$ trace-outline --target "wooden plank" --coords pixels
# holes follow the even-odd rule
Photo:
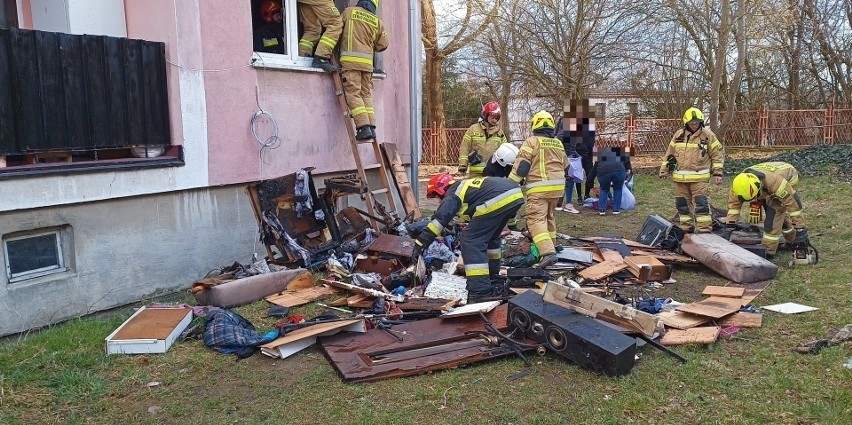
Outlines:
[[[721,328],[718,326],[713,326],[709,327],[700,327],[683,330],[676,329],[670,330],[664,335],[660,342],[663,345],[680,345],[693,343],[704,344],[711,344],[717,340],[719,332]]]
[[[683,251],[693,257],[712,270],[726,278],[735,282],[744,283],[760,281],[774,278],[778,271],[778,266],[769,261],[754,254],[714,234],[687,234],[681,244]]]
[[[706,286],[702,293],[703,295],[712,296],[728,297],[739,298],[743,296],[746,288],[736,287],[712,286]]]
[[[364,302],[368,307],[372,306],[372,299],[374,298],[363,294],[357,294],[347,298],[347,306],[352,307],[356,307],[365,308],[363,304],[358,304]]]
[[[285,358],[309,346],[314,344],[318,336],[332,335],[344,330],[349,330],[355,332],[366,332],[365,324],[363,319],[354,319],[328,323],[322,323],[297,329],[275,340],[260,346],[261,352],[269,356],[279,358]]]
[[[724,325],[731,325],[743,328],[758,328],[762,326],[762,314],[758,313],[752,313],[738,312],[722,318],[719,324]]]
[[[398,153],[396,143],[381,143],[381,148],[385,158],[390,165],[397,189],[404,208],[407,214],[413,213],[413,217],[416,221],[423,216],[418,206],[417,198],[413,191],[407,174],[401,159]]]
[[[656,314],[656,316],[660,318],[667,327],[679,329],[687,329],[695,327],[711,321],[710,317],[703,316],[677,311],[664,311]]]
[[[611,276],[628,267],[622,260],[620,263],[615,261],[605,261],[589,267],[580,271],[578,275],[584,279],[595,281]]]
[[[465,316],[450,321],[439,318],[421,320],[394,326],[393,330],[398,334],[405,333],[402,342],[382,330],[374,329],[358,335],[342,333],[320,339],[320,347],[336,371],[348,382],[376,381],[384,379],[424,374],[432,371],[455,368],[463,365],[510,355],[514,355],[514,351],[502,346],[486,346],[481,343],[482,339],[474,331],[484,331],[484,322],[477,316]],[[485,315],[499,330],[507,330],[507,307],[505,303]],[[534,344],[531,340],[520,340],[525,343]]]
[[[607,248],[601,249],[600,250],[601,255],[604,261],[623,262],[624,258],[618,251]]]
[[[324,297],[337,294],[337,289],[326,286],[318,286],[294,291],[288,290],[278,294],[267,296],[264,300],[277,305],[287,307],[293,307],[306,304]]]
[[[312,273],[307,271],[302,273],[295,277],[287,284],[286,289],[289,291],[311,288],[315,286]]]
[[[734,313],[740,310],[744,300],[737,298],[714,297],[710,297],[706,299],[698,302],[678,306],[676,310],[688,313],[696,314],[717,319]]]
[[[698,264],[699,262],[695,259],[688,256],[673,253],[663,250],[659,251],[640,249],[631,249],[631,252],[634,256],[639,255],[647,255],[652,256],[661,261],[682,264]]]
[[[405,297],[400,295],[396,296],[392,295],[376,290],[361,287],[338,281],[326,279],[322,279],[322,281],[334,287],[347,290],[351,292],[378,298],[387,298],[396,301],[403,301]]]
[[[620,325],[652,337],[664,330],[663,322],[657,317],[630,307],[587,293],[579,289],[567,287],[551,280],[545,287],[543,298],[545,302],[562,306],[596,318]],[[595,315],[588,314],[589,311]]]

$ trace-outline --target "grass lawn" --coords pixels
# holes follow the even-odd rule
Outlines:
[[[690,361],[684,365],[647,346],[640,361],[628,376],[613,379],[586,372],[551,354],[534,358],[536,372],[511,383],[505,379],[523,367],[521,360],[511,358],[423,376],[363,384],[344,384],[315,347],[286,360],[274,360],[259,354],[241,361],[209,350],[199,341],[177,342],[166,355],[105,356],[103,339],[133,312],[130,308],[76,320],[0,343],[0,424],[49,423],[299,423],[425,423],[660,423],[693,424],[716,423],[833,424],[852,423],[852,371],[841,366],[852,356],[850,345],[825,348],[817,356],[794,353],[795,345],[822,337],[852,321],[852,218],[852,185],[830,176],[803,179],[800,185],[809,231],[822,259],[818,265],[788,269],[788,252],[780,254],[781,273],[754,303],[760,305],[791,301],[818,307],[818,311],[791,316],[765,311],[763,328],[746,330],[711,347],[696,346],[675,348]],[[635,185],[639,204],[634,211],[602,217],[587,209],[579,217],[558,212],[559,232],[577,236],[616,231],[633,240],[647,215],[656,213],[668,217],[674,213],[672,183],[641,175]],[[657,291],[659,296],[673,296],[680,301],[697,300],[706,284],[724,285],[726,280],[707,270],[676,267],[672,276],[679,282]],[[274,321],[264,317],[267,304],[263,301],[236,309],[264,332]],[[712,204],[724,208],[725,187],[713,187]],[[316,315],[320,308],[308,305],[295,312]],[[178,293],[167,301],[190,301],[190,297]]]

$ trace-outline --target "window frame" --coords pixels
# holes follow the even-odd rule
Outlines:
[[[64,230],[60,228],[49,230],[44,230],[8,237],[3,237],[3,250],[6,273],[5,272],[9,284],[15,283],[54,274],[61,273],[68,271],[67,261],[63,246],[63,236]],[[9,257],[9,242],[44,236],[55,235],[55,246],[57,254],[57,264],[54,266],[43,267],[22,272],[16,273],[12,273]]]
[[[298,52],[299,42],[299,22],[297,0],[281,0],[285,14],[283,22],[284,28],[283,32],[287,54],[271,53],[255,51],[253,45],[250,64],[255,68],[288,70],[304,72],[323,73],[321,69],[311,66],[312,58],[299,56]],[[352,4],[352,0],[345,0],[343,8],[335,0],[335,4],[341,12]],[[379,73],[373,72],[373,79],[386,79],[387,74],[383,72]],[[376,64],[383,64],[381,57],[381,52],[376,52],[375,57]],[[381,10],[378,15],[381,16]]]

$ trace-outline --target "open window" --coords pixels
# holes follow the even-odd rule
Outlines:
[[[259,67],[301,69],[314,69],[311,65],[311,58],[299,56],[299,42],[304,30],[299,17],[297,0],[275,0],[282,6],[280,17],[269,16],[266,11],[269,5],[269,0],[252,0],[252,18],[253,44],[255,64]],[[357,4],[357,0],[334,0],[334,4],[341,13],[347,7]],[[377,52],[374,63],[377,72],[383,75],[381,70],[383,65],[382,54]],[[378,12],[379,17],[381,13],[381,7]],[[390,7],[388,4],[382,7]]]

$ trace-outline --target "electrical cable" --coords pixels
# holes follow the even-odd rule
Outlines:
[[[258,110],[252,116],[250,123],[251,131],[254,138],[260,147],[259,158],[260,156],[260,171],[262,177],[262,169],[263,165],[271,165],[265,161],[264,152],[267,149],[274,149],[280,146],[281,141],[278,135],[279,134],[277,122],[272,115],[261,106],[260,97],[260,85],[256,86],[256,103]],[[271,127],[270,136],[265,139],[259,135],[257,124],[260,117],[264,117]],[[265,64],[261,55],[257,57],[261,60],[261,67],[265,69]],[[263,72],[263,85],[266,86],[266,76]],[[253,58],[252,63],[255,62]]]
[[[170,61],[169,59],[165,59],[167,63],[180,69],[191,71],[200,72],[223,72],[252,66],[253,62],[248,64],[231,67],[226,68],[214,69],[205,69],[191,68],[179,65],[175,63]]]

